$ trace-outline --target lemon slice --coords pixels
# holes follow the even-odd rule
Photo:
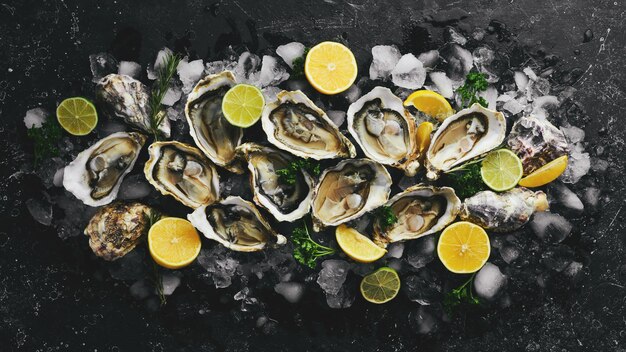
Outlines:
[[[557,178],[566,170],[568,163],[568,156],[564,155],[544,165],[519,181],[519,185],[525,187],[539,187],[549,183],[553,181]]]
[[[176,269],[184,267],[188,265],[195,260],[199,253],[201,248],[201,242],[200,237],[191,223],[185,219],[169,217],[161,219],[150,228],[148,235],[148,244],[150,253],[155,262],[164,267],[171,269]]]
[[[96,126],[98,121],[98,117],[95,106],[91,102],[84,98],[80,97],[72,97],[62,101],[57,108],[56,113],[59,124],[69,133],[76,136],[83,136],[89,134]]]
[[[450,225],[442,232],[437,245],[437,253],[440,260],[449,271],[460,274],[471,273],[478,271],[488,260],[490,253],[490,243],[489,238],[485,231],[480,226],[467,222],[462,221]]]
[[[481,169],[481,176],[485,184],[495,191],[504,191],[512,188],[516,186],[522,177],[523,171],[522,163],[517,155],[511,151],[506,149],[499,149],[488,154],[482,162]]]
[[[454,114],[454,110],[446,99],[438,93],[428,90],[418,90],[409,95],[404,102],[404,106],[413,106],[418,110],[429,116],[441,121]]]
[[[261,115],[265,102],[263,95],[260,89],[254,86],[246,84],[238,84],[227,91],[222,101],[222,111],[227,121],[233,125],[244,128],[250,127],[258,121]]]
[[[431,140],[431,134],[434,128],[433,124],[430,122],[422,122],[418,127],[416,132],[417,136],[417,141],[418,151],[420,155],[425,155],[425,153],[429,147]]]
[[[350,258],[358,262],[365,263],[371,263],[381,258],[387,251],[377,245],[367,237],[363,235],[356,230],[345,225],[340,225],[336,230],[336,239],[339,246],[346,254]]]
[[[353,84],[357,77],[358,69],[356,60],[351,50],[342,44],[335,42],[327,41],[318,44],[309,50],[305,60],[304,71],[308,81],[315,89],[324,94],[331,95],[340,93],[346,90]]]
[[[400,279],[397,273],[394,269],[387,267],[383,267],[364,277],[361,282],[360,286],[360,290],[364,298],[371,303],[380,304],[385,303],[396,297],[400,289]]]

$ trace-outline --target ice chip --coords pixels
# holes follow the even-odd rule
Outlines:
[[[122,61],[119,63],[118,74],[125,75],[127,75],[134,78],[138,79],[141,73],[141,65],[135,62],[129,61]]]
[[[447,76],[454,81],[463,81],[467,75],[471,70],[473,66],[473,57],[471,53],[456,43],[448,43],[440,50],[440,55],[446,64],[446,70]]]
[[[561,183],[554,183],[550,185],[550,192],[558,202],[567,208],[581,213],[584,209],[584,205],[578,196],[572,191],[568,187]]]
[[[559,178],[562,182],[567,183],[573,184],[577,183],[580,179],[588,173],[591,167],[591,162],[589,154],[586,152],[584,152],[583,146],[579,144],[575,146],[570,146],[570,150],[567,168],[564,172]]]
[[[53,185],[56,187],[62,187],[63,185],[63,180],[65,168],[63,167],[58,169],[57,170],[53,177]]]
[[[318,285],[328,294],[335,295],[339,292],[346,279],[350,266],[348,262],[341,260],[329,259],[322,262],[322,269],[319,273],[317,281]]]
[[[89,56],[90,66],[93,75],[92,82],[98,82],[102,78],[107,75],[113,73],[117,73],[119,64],[116,58],[111,55],[111,54],[103,52],[104,53],[93,54]]]
[[[547,268],[554,271],[558,272],[562,272],[573,262],[574,254],[573,250],[567,246],[563,245],[559,245],[559,246],[551,248],[541,253],[541,263]]]
[[[254,84],[258,81],[260,73],[259,74],[259,69],[261,65],[261,59],[256,55],[249,52],[245,52],[240,55],[237,63],[233,70],[233,74],[235,75],[237,82],[242,83]]]
[[[416,269],[422,268],[435,259],[435,255],[436,243],[433,236],[425,236],[414,240],[407,243],[407,251],[406,260],[408,264],[412,267]]]
[[[436,332],[439,326],[439,322],[434,313],[433,309],[428,306],[420,306],[416,312],[410,312],[409,317],[410,321],[412,321],[416,327],[416,331],[420,334],[430,334]]]
[[[43,124],[48,119],[49,113],[45,109],[41,108],[34,108],[27,111],[24,117],[24,121],[26,128],[30,129],[33,128],[41,128]]]
[[[335,294],[326,293],[326,297],[327,303],[330,308],[336,309],[340,309],[349,308],[354,302],[356,297],[353,291],[344,286]]]
[[[395,45],[377,45],[372,48],[372,62],[369,69],[369,76],[371,80],[375,80],[379,79],[384,81],[388,80],[392,71],[397,64],[401,57],[400,51],[398,49]]]
[[[434,275],[426,269],[422,269],[418,275],[413,275],[406,278],[402,283],[402,288],[408,299],[418,303],[421,305],[431,305],[441,301],[442,297],[442,287],[435,279]]]
[[[528,84],[529,80],[528,76],[522,72],[518,71],[517,70],[514,74],[514,80],[516,84],[518,91],[525,91]]]
[[[396,242],[388,246],[387,251],[386,257],[389,258],[398,258],[398,259],[402,257],[404,250],[404,243],[400,242]]]
[[[35,220],[41,224],[47,226],[51,225],[52,221],[52,207],[50,203],[46,201],[33,199],[31,198],[26,201],[26,205],[29,212],[33,218]]]
[[[119,190],[118,197],[120,199],[127,200],[131,200],[144,198],[149,195],[152,190],[152,188],[145,178],[144,174],[138,174],[127,177],[123,180]]]
[[[128,125],[121,122],[114,120],[108,119],[101,122],[100,121],[97,127],[97,132],[99,137],[103,138],[117,132],[124,132],[128,130]]]
[[[519,113],[524,111],[525,106],[515,99],[512,99],[508,101],[503,105],[503,109],[513,115],[515,115]]]
[[[275,57],[264,55],[262,61],[259,79],[259,85],[262,87],[271,86],[275,86],[281,83],[289,78],[289,74],[286,69],[281,65]]]
[[[146,279],[142,279],[137,281],[130,286],[130,293],[132,297],[138,300],[142,300],[154,293],[154,287]]]
[[[167,273],[162,275],[161,281],[163,292],[164,295],[168,296],[173,294],[173,293],[176,289],[181,283],[181,279],[179,275]]]
[[[346,113],[345,111],[335,110],[328,110],[327,113],[328,116],[335,125],[336,127],[340,127],[345,121],[346,117]]]
[[[444,38],[447,42],[451,42],[456,43],[463,46],[467,43],[468,40],[456,29],[453,27],[449,26],[445,28],[444,33]]]
[[[291,68],[293,68],[293,61],[298,58],[302,57],[304,54],[305,47],[302,43],[296,42],[292,42],[290,43],[278,46],[276,50],[276,54],[282,58],[287,65]]]
[[[533,218],[530,223],[530,226],[538,238],[539,238],[546,242],[554,243],[558,243],[564,240],[570,233],[573,227],[571,223],[561,215],[549,212],[540,212],[534,214]]]
[[[430,79],[434,83],[436,87],[438,92],[444,97],[448,99],[452,99],[454,95],[454,89],[453,91],[452,81],[446,76],[445,72],[440,72],[434,71],[429,74]]]
[[[599,201],[600,193],[601,193],[600,189],[599,189],[595,187],[590,187],[585,190],[583,198],[584,198],[584,201],[592,207],[596,207]]]
[[[147,77],[151,80],[155,80],[158,76],[157,71],[162,68],[165,63],[168,56],[174,54],[168,47],[164,47],[157,53],[154,64],[150,68],[150,65],[147,69]]]
[[[396,86],[409,89],[417,89],[422,87],[426,78],[426,72],[421,61],[418,60],[414,55],[409,53],[402,56],[394,68],[391,73],[392,77],[392,81]]]
[[[507,264],[511,264],[515,262],[520,256],[521,252],[520,249],[513,245],[505,245],[500,248],[499,247],[499,252],[502,258]]]
[[[582,129],[575,126],[567,125],[562,125],[564,126],[560,126],[560,129],[564,134],[569,143],[574,144],[578,143],[583,141],[585,137],[585,131]]]
[[[583,264],[579,262],[575,261],[573,261],[564,269],[563,273],[567,276],[574,280],[578,279],[583,268]]]
[[[277,284],[274,288],[275,292],[283,296],[288,302],[292,303],[296,303],[300,301],[304,293],[305,289],[304,285],[300,283],[294,282],[282,282]]]
[[[489,300],[493,299],[504,286],[506,283],[506,277],[497,266],[491,263],[487,262],[477,273],[473,283],[476,294],[481,298]]]
[[[231,253],[228,249],[220,245],[216,245],[208,250],[202,249],[197,259],[198,263],[210,274],[208,276],[212,279],[216,288],[222,288],[229,287],[232,283],[232,278],[236,273],[239,263],[235,258],[230,257]]]
[[[172,106],[181,99],[182,93],[182,91],[180,87],[173,85],[171,85],[166,92],[161,103],[165,106]]]
[[[177,71],[179,78],[183,85],[182,90],[185,94],[189,94],[192,90],[195,84],[199,81],[203,74],[204,68],[203,61],[200,59],[188,62],[186,58],[179,62],[177,67]]]
[[[498,92],[496,88],[490,85],[485,91],[478,92],[478,96],[484,98],[487,102],[488,104],[487,108],[495,110],[496,108],[497,100],[498,96]]]
[[[423,63],[423,66],[427,68],[434,68],[437,64],[439,60],[439,51],[437,50],[432,50],[422,53],[418,56],[418,60]]]
[[[268,103],[273,102],[277,100],[277,95],[281,90],[280,88],[272,86],[262,88],[262,92],[266,103]]]
[[[355,84],[352,85],[344,92],[340,94],[349,102],[347,103],[353,103],[361,97],[361,89]]]

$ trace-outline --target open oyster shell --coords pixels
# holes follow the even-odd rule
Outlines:
[[[415,120],[412,115],[404,108],[402,100],[393,94],[388,88],[376,87],[374,89],[351,104],[347,112],[348,129],[367,157],[380,163],[401,169],[409,176],[414,176],[419,166],[416,148]]]
[[[269,142],[281,149],[303,158],[312,158],[318,160],[345,157],[354,157],[356,153],[354,146],[338,129],[329,118],[325,112],[317,107],[304,93],[299,91],[281,91],[277,96],[277,100],[265,106],[262,115],[262,126],[268,138]]]
[[[274,148],[252,143],[244,143],[236,150],[247,160],[250,173],[250,181],[254,194],[255,203],[265,208],[279,221],[294,221],[301,218],[309,212],[312,198],[314,182],[311,176],[304,169],[299,173],[293,185],[281,181],[276,171],[286,167],[295,159],[292,155]]]
[[[253,204],[238,197],[231,196],[213,205],[199,207],[192,213],[187,216],[188,220],[209,239],[215,240],[231,250],[246,252],[259,251],[272,244],[282,245],[286,243],[286,238],[275,232]]]
[[[426,156],[427,177],[432,180],[437,179],[441,173],[489,151],[501,144],[506,134],[506,120],[502,113],[484,108],[479,104],[475,103],[470,108],[464,109],[447,118],[436,131],[433,136]]]
[[[101,206],[109,203],[115,199],[124,176],[130,172],[133,167],[146,140],[146,136],[133,132],[119,132],[110,135],[98,141],[90,147],[79,154],[74,161],[65,167],[63,181],[64,188],[73,194],[85,204],[94,207]]]
[[[391,178],[384,166],[377,162],[366,159],[351,159],[341,161],[335,166],[324,170],[314,192],[312,207],[312,214],[314,230],[318,231],[325,226],[335,226],[357,218],[385,203],[388,199],[392,182]]]
[[[236,84],[234,75],[229,71],[225,71],[218,74],[207,76],[198,82],[189,95],[185,108],[185,113],[190,129],[190,133],[196,144],[215,164],[225,167],[231,171],[239,174],[243,173],[243,168],[235,158],[235,148],[240,145],[243,135],[242,128],[234,126],[224,118],[221,107],[223,98],[227,91]]]
[[[416,239],[442,230],[455,219],[459,212],[461,202],[451,187],[437,187],[418,184],[407,189],[391,198],[386,204],[397,217],[397,222],[384,230],[377,219],[374,223],[374,242],[383,247],[390,243],[401,241]]]
[[[219,177],[216,169],[212,162],[206,158],[199,149],[186,144],[175,141],[154,142],[148,149],[150,157],[144,168],[146,179],[159,191],[165,195],[170,195],[188,207],[195,208],[216,202],[219,198]]]

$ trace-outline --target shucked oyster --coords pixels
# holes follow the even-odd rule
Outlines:
[[[149,105],[150,93],[144,84],[127,75],[113,74],[109,74],[103,78],[97,83],[96,90],[96,97],[108,107],[112,114],[122,119],[127,123],[132,125],[146,132],[151,133],[150,110]],[[158,129],[167,139],[170,135],[170,124],[168,119],[164,117]]]
[[[156,142],[149,146],[150,159],[145,163],[144,172],[147,180],[164,195],[170,195],[188,207],[195,208],[216,202],[219,198],[219,177],[215,167],[198,149],[183,143],[172,141]]]
[[[388,172],[381,164],[367,159],[352,159],[342,161],[335,166],[327,169],[320,175],[320,180],[315,189],[313,198],[312,209],[313,224],[316,232],[325,226],[335,226],[357,218],[369,211],[385,203],[388,199],[392,181]]]
[[[424,185],[415,185],[392,197],[387,203],[397,218],[397,222],[384,230],[377,220],[374,224],[374,241],[381,246],[385,246],[389,243],[414,239],[440,231],[455,219],[462,203],[451,187],[436,187]]]
[[[221,107],[223,98],[227,91],[236,84],[233,74],[229,70],[218,74],[207,76],[198,82],[189,95],[185,108],[185,113],[190,129],[190,133],[196,144],[215,164],[226,167],[232,172],[243,173],[243,168],[235,160],[235,149],[241,142],[243,135],[242,129],[231,124],[224,118]]]
[[[404,108],[402,100],[394,95],[388,88],[380,87],[375,87],[372,91],[362,97],[352,104],[347,111],[348,129],[367,157],[380,163],[403,169],[407,175],[414,176],[420,163],[417,161],[415,123],[413,116]]]
[[[253,204],[238,197],[231,196],[220,202],[209,206],[202,206],[187,216],[188,220],[208,238],[216,241],[228,248],[237,251],[246,252],[259,251],[272,244],[282,245],[286,243],[286,238],[276,233],[259,212]]]
[[[251,186],[254,191],[254,199],[255,203],[265,208],[279,221],[294,221],[309,213],[313,189],[313,179],[305,170],[301,170],[293,184],[281,181],[276,171],[287,167],[295,158],[288,153],[273,148],[252,143],[247,143],[242,145],[237,149],[245,158],[248,162]]]
[[[282,91],[278,93],[276,101],[265,106],[262,115],[262,126],[270,142],[279,148],[304,158],[312,158],[317,160],[344,157],[354,157],[356,153],[353,145],[338,129],[328,117],[325,112],[318,108],[305,94],[299,91]]]
[[[470,108],[464,109],[449,117],[445,120],[433,135],[426,157],[427,178],[432,179],[437,179],[442,171],[446,171],[471,159],[487,152],[501,144],[504,139],[506,131],[506,121],[502,113],[484,108],[479,104],[475,103]]]
[[[79,154],[64,170],[63,186],[85,204],[94,207],[107,204],[115,199],[124,176],[131,171],[142,147],[146,140],[146,136],[133,132],[119,132],[110,135],[100,140],[90,147]]]

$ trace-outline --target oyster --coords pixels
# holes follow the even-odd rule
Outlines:
[[[404,108],[402,100],[393,94],[388,88],[380,87],[375,88],[352,104],[347,111],[348,129],[367,157],[380,163],[402,169],[409,176],[414,176],[420,164],[417,160],[415,125],[415,121],[412,115]]]
[[[294,221],[309,213],[313,190],[314,180],[305,170],[301,170],[293,184],[281,182],[276,171],[287,167],[294,157],[287,153],[274,148],[251,143],[242,144],[237,150],[247,159],[251,185],[254,192],[254,200],[256,204],[265,208],[279,221]]]
[[[213,205],[199,207],[192,213],[187,216],[188,220],[209,239],[215,240],[231,250],[246,252],[258,251],[263,249],[269,244],[276,244],[281,245],[286,243],[286,238],[275,232],[253,204],[238,197],[231,196]]]
[[[239,174],[243,173],[243,167],[235,161],[235,148],[240,145],[243,135],[242,128],[234,126],[224,118],[221,107],[223,98],[227,91],[237,83],[231,71],[225,71],[218,74],[207,76],[198,82],[189,95],[185,108],[185,113],[190,129],[190,133],[196,144],[215,164],[225,167],[231,171]]]
[[[94,253],[98,256],[109,261],[115,260],[125,255],[136,247],[142,236],[148,232],[150,225],[151,208],[143,204],[137,202],[133,203],[115,202],[99,209],[91,219],[84,232],[89,238],[89,244]]]
[[[144,84],[128,75],[110,74],[103,78],[97,83],[96,90],[96,95],[97,99],[103,102],[113,115],[122,119],[127,123],[136,127],[146,132],[151,133],[150,109],[149,105],[150,93]],[[169,139],[171,129],[169,119],[164,118],[158,128],[162,135]]]
[[[511,132],[507,138],[507,144],[521,159],[525,175],[529,174],[549,162],[569,152],[569,146],[567,141],[563,132],[545,119],[541,119],[531,116],[521,118],[514,123]]]
[[[341,161],[335,166],[324,170],[314,192],[312,207],[312,214],[314,230],[318,231],[325,226],[335,226],[357,218],[369,211],[385,203],[388,199],[392,181],[388,172],[380,163],[366,159],[353,159]]]
[[[472,222],[486,229],[492,230],[496,232],[504,232],[516,230],[528,222],[532,214],[537,211],[546,211],[549,207],[548,201],[545,193],[541,191],[534,192],[525,188],[515,188],[503,193],[497,193],[490,191],[483,191],[465,200],[461,208],[460,217],[464,220]]]
[[[384,230],[378,221],[374,221],[374,241],[381,246],[385,246],[390,243],[414,239],[434,233],[442,230],[455,219],[462,203],[451,187],[436,187],[418,184],[407,189],[391,198],[387,203],[397,218],[397,222]]]
[[[110,135],[98,141],[90,147],[82,152],[64,169],[63,184],[64,188],[73,194],[85,204],[94,207],[107,204],[115,199],[124,176],[131,171],[139,155],[141,149],[146,140],[146,136],[133,132],[119,132]]]
[[[216,202],[219,198],[219,177],[216,169],[212,162],[205,157],[199,149],[176,141],[154,142],[148,149],[150,157],[144,168],[146,179],[159,191],[165,195],[170,195],[188,207],[195,208]]]
[[[504,139],[506,131],[506,121],[502,113],[484,108],[479,104],[475,103],[469,108],[460,111],[444,120],[431,139],[431,143],[426,154],[427,177],[432,180],[437,179],[442,171],[446,171],[471,159],[487,152],[501,144]]]
[[[317,107],[305,94],[299,91],[282,91],[278,93],[276,101],[265,106],[262,115],[262,126],[270,142],[281,149],[304,158],[312,158],[317,160],[344,157],[354,157],[356,153],[354,146],[338,129],[329,118],[326,113]]]

